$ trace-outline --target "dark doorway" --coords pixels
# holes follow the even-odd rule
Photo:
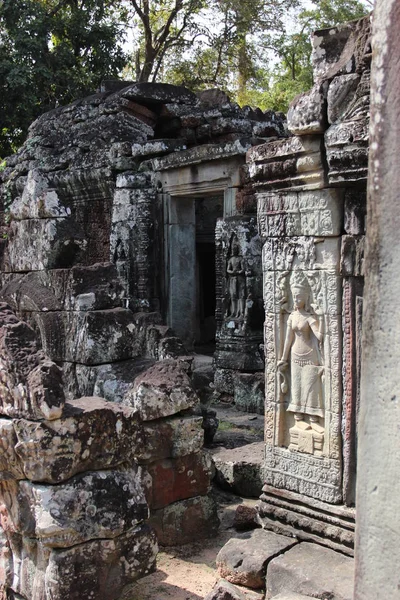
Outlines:
[[[215,238],[215,230],[217,219],[223,216],[223,197],[196,198],[195,204],[196,226],[196,318],[195,341],[196,351],[205,354],[213,354],[215,347],[216,323],[215,319],[216,297]]]

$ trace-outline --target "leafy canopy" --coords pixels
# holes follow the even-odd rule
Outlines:
[[[114,2],[102,0],[4,0],[0,4],[0,156],[5,156],[15,150],[24,140],[29,124],[41,113],[94,91],[103,77],[117,77],[126,61],[122,47],[123,35],[121,20],[124,15],[122,9],[114,9]]]

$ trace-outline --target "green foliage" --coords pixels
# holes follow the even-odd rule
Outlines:
[[[114,2],[102,0],[5,0],[0,5],[0,156],[6,156],[15,150],[24,140],[29,124],[40,114],[60,104],[67,103],[80,96],[94,92],[103,77],[116,77],[125,63],[125,58],[121,46],[123,35],[120,19],[124,17],[123,10],[117,10]]]
[[[269,87],[266,89],[262,104],[272,109],[287,112],[290,103],[296,95],[310,89],[313,84],[311,58],[311,47],[310,36],[313,31],[329,27],[364,16],[368,13],[366,6],[357,0],[319,0],[315,8],[307,10],[301,10],[298,15],[296,21],[298,25],[296,32],[290,35],[284,35],[270,41],[270,45],[278,58],[278,62],[270,72]]]
[[[24,141],[29,124],[41,113],[95,91],[102,78],[117,78],[128,61],[121,46],[128,27],[132,27],[135,50],[124,76],[141,81],[162,81],[185,85],[194,91],[217,86],[239,103],[286,111],[293,96],[312,87],[310,32],[316,29],[334,25],[364,15],[367,9],[359,0],[315,0],[313,9],[301,9],[301,0],[0,0],[0,157],[10,154]],[[292,10],[297,10],[294,32],[293,25]]]

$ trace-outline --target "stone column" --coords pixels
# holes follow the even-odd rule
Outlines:
[[[398,36],[400,21],[400,4],[394,0],[377,0],[374,18],[373,59],[371,78],[371,145],[369,178],[366,267],[366,296],[363,327],[363,351],[358,461],[355,600],[374,600],[378,598],[398,598],[400,593],[399,563],[400,559],[399,541],[400,537],[399,505],[400,489],[400,452],[399,441],[400,419],[400,321],[399,317],[400,265],[400,215],[397,207],[400,184],[400,48]]]

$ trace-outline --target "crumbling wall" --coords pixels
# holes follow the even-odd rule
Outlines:
[[[3,563],[7,593],[38,600],[90,596],[117,599],[125,587],[152,567],[156,550],[155,538],[147,524],[149,506],[151,523],[161,544],[181,543],[212,534],[218,526],[216,507],[210,493],[211,467],[203,450],[204,426],[198,398],[191,385],[191,360],[180,339],[166,323],[165,297],[162,284],[164,255],[163,224],[165,205],[163,173],[175,167],[188,169],[196,181],[198,165],[220,165],[226,160],[231,170],[231,214],[244,213],[242,218],[227,225],[229,232],[250,245],[247,292],[253,277],[260,289],[260,263],[251,270],[250,263],[260,261],[259,246],[250,242],[256,236],[254,206],[249,211],[236,191],[244,187],[237,169],[251,145],[286,135],[283,116],[235,105],[217,90],[197,96],[185,89],[167,85],[132,84],[122,89],[105,91],[47,113],[32,124],[25,145],[7,161],[2,177],[1,298],[11,306],[20,325],[46,360],[31,381],[57,374],[59,390],[47,399],[48,389],[35,397],[35,412],[24,395],[16,413],[0,407],[5,435],[12,436],[0,454],[5,473],[1,485],[4,539]],[[25,384],[21,363],[16,361],[11,406],[16,405],[20,383]],[[253,322],[257,353],[262,321]],[[9,360],[2,371],[9,378],[13,363]],[[228,274],[222,269],[219,285],[223,286]],[[260,311],[260,291],[254,301]],[[5,307],[1,316],[12,314]],[[244,366],[231,363],[235,370]]]

